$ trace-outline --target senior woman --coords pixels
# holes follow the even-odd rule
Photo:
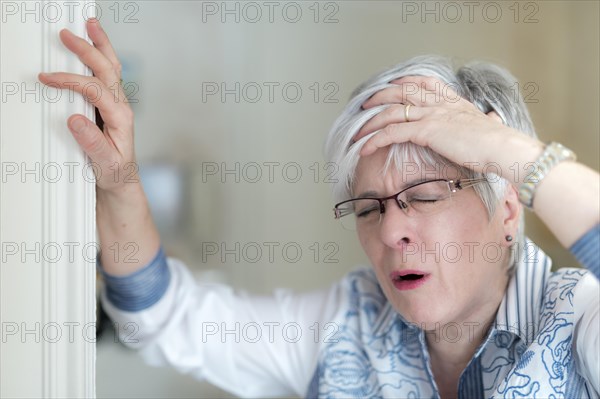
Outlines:
[[[108,286],[102,300],[112,318],[122,326],[121,339],[141,351],[150,363],[171,365],[242,396],[302,395],[309,397],[544,397],[599,397],[599,364],[599,179],[597,173],[576,162],[574,154],[558,144],[545,145],[537,140],[523,100],[513,97],[514,77],[493,65],[475,64],[454,71],[445,60],[431,56],[408,60],[359,86],[327,138],[327,154],[343,174],[335,191],[335,217],[354,226],[373,267],[352,272],[328,290],[299,296],[281,290],[272,298],[258,298],[234,293],[229,287],[196,283],[181,262],[164,256],[141,186],[97,179],[98,223],[102,251],[115,242],[136,241],[140,248],[137,264],[102,256],[100,264]],[[102,167],[133,161],[133,116],[121,91],[116,102],[103,97],[96,104],[105,122],[103,131],[79,114],[69,118],[68,125],[84,151]],[[95,72],[94,78],[62,73],[40,75],[41,82],[67,88],[66,82],[95,82],[108,89],[121,78],[118,59],[97,20],[89,20],[88,31],[95,47],[66,31],[61,32],[62,42]],[[551,260],[523,234],[523,205],[533,210],[588,269],[561,269],[550,272]],[[520,168],[532,162],[532,175],[514,173],[515,163]]]

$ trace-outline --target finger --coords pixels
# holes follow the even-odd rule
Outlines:
[[[386,104],[410,104],[422,106],[432,105],[436,105],[435,96],[436,98],[436,93],[429,91],[425,91],[418,87],[417,83],[411,82],[384,89],[376,93],[363,104],[363,109],[367,109]]]
[[[89,102],[98,108],[105,123],[110,126],[123,126],[123,124],[128,123],[128,119],[129,108],[126,103],[127,101],[125,97],[107,88],[95,77],[83,76],[75,74],[58,72],[60,73],[40,73],[38,77],[41,82],[49,86],[61,89],[69,89],[82,95]]]
[[[377,151],[377,149],[385,147],[395,143],[411,142],[423,146],[428,146],[424,139],[425,136],[420,134],[421,123],[416,122],[414,123],[401,123],[388,125],[378,133],[367,140],[360,152],[360,156],[367,156]]]
[[[443,82],[436,78],[425,76],[407,76],[390,82],[404,88],[401,92],[394,88],[384,89],[373,96],[362,106],[365,109],[384,103],[410,103],[421,106],[438,106],[444,104],[451,105],[455,104],[462,105],[469,102],[459,95],[460,88],[456,85]],[[383,93],[388,89],[389,93]]]
[[[391,82],[391,83],[402,84],[407,84],[411,83],[424,91],[437,93],[443,99],[451,103],[459,101],[463,97],[460,95],[461,87],[456,83],[448,83],[434,77],[426,76],[407,76]]]
[[[406,105],[403,104],[399,105],[393,105],[372,118],[364,125],[354,137],[354,141],[358,141],[361,138],[373,132],[384,128],[389,125],[393,124],[411,122],[421,120],[427,111],[425,108],[411,105]]]
[[[119,80],[121,76],[121,64],[107,35],[103,29],[99,21],[95,18],[90,18],[87,22],[87,28],[88,34],[95,46],[112,64],[113,68],[116,73]]]
[[[402,88],[402,91],[395,91],[396,97],[393,91],[384,94],[383,91],[378,92],[362,105],[364,109],[370,108],[379,105],[390,103],[404,103],[409,102],[403,97],[402,93],[406,93],[408,95],[418,93],[420,88],[427,91],[435,91],[436,87],[440,87],[440,81],[434,78],[424,76],[410,75],[389,82]],[[417,105],[422,105],[420,100],[414,100],[413,104]]]
[[[71,116],[67,121],[67,125],[71,131],[75,139],[84,152],[95,162],[104,164],[105,163],[109,163],[114,158],[115,150],[104,135],[96,125],[96,124],[84,116],[79,114]]]
[[[114,69],[111,61],[100,52],[100,51],[85,40],[75,35],[67,29],[60,30],[60,36],[61,40],[68,49],[77,55],[84,64],[91,68],[95,76],[97,76],[105,85],[109,87],[116,83],[118,83],[120,79]]]
[[[424,90],[430,91],[434,91],[438,92],[445,83],[438,79],[430,76],[410,75],[412,76],[405,76],[401,78],[395,80],[390,83],[397,84],[404,84],[411,83]]]

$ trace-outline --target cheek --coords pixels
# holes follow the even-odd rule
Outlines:
[[[444,237],[448,240],[463,244],[466,242],[479,242],[489,236],[490,227],[493,222],[488,219],[488,215],[483,205],[477,201],[466,202],[454,211],[440,216],[440,220],[436,220],[433,225],[438,226],[430,233],[440,234],[440,237]]]
[[[379,238],[379,237],[373,234],[362,233],[357,231],[358,238],[362,248],[364,252],[367,256],[373,265],[378,264],[378,260],[383,253],[383,242]]]
[[[372,237],[370,237],[366,234],[359,231],[357,231],[357,235],[362,248],[364,252],[368,255],[369,255],[372,245],[373,247],[373,242]]]

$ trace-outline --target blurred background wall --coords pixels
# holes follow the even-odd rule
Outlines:
[[[123,63],[123,76],[136,116],[136,147],[142,175],[168,254],[183,259],[199,278],[223,282],[259,294],[267,294],[279,286],[301,291],[324,288],[366,260],[353,233],[342,230],[333,219],[329,179],[335,177],[333,166],[326,164],[322,152],[325,135],[355,87],[372,74],[414,55],[432,53],[450,56],[459,64],[476,59],[490,61],[506,67],[521,81],[517,89],[525,97],[541,140],[562,142],[574,150],[582,162],[597,170],[599,166],[599,36],[600,11],[598,1],[539,1],[455,2],[367,1],[299,2],[100,1],[101,20]],[[228,397],[219,391],[168,370],[150,369],[136,356],[115,343],[109,331],[98,345],[98,397]],[[535,217],[527,214],[527,234],[563,267],[577,264]]]

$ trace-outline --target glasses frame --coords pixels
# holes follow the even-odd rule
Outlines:
[[[355,213],[351,211],[343,211],[338,208],[347,203],[358,200],[375,200],[379,202],[380,210],[380,215],[385,214],[385,207],[384,202],[391,199],[395,199],[395,202],[402,211],[407,212],[408,205],[398,197],[405,191],[423,184],[439,181],[447,182],[450,193],[454,193],[465,188],[471,187],[480,183],[487,182],[487,178],[475,178],[473,179],[455,179],[457,180],[449,179],[434,179],[420,182],[407,187],[395,194],[385,197],[378,198],[376,197],[359,197],[346,200],[336,204],[333,209],[334,211],[334,218],[339,219],[343,217]]]

